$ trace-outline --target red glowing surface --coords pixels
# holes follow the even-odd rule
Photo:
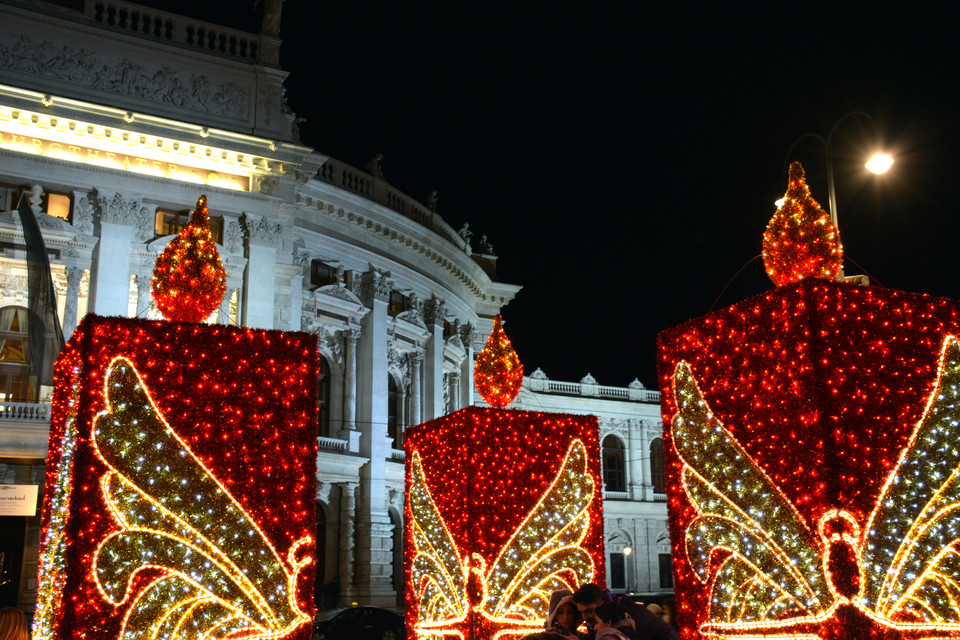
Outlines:
[[[117,527],[102,498],[100,480],[107,468],[91,447],[91,429],[95,416],[105,409],[104,378],[109,363],[119,355],[132,361],[169,425],[251,516],[273,546],[283,556],[299,538],[315,536],[316,382],[318,371],[315,336],[223,326],[94,317],[89,314],[74,333],[57,364],[47,478],[54,479],[63,460],[64,432],[71,394],[74,390],[77,434],[66,530],[68,547],[62,569],[64,598],[53,614],[53,639],[116,638],[127,607],[115,607],[103,599],[90,573],[98,544]],[[303,569],[297,588],[297,601],[304,612],[314,612],[312,588],[316,563]],[[50,523],[54,485],[48,480],[44,500],[44,540]],[[149,569],[136,576],[132,590],[139,590],[152,577]],[[309,624],[284,637],[305,640],[311,635]],[[313,542],[308,543],[300,555],[316,556]]]
[[[669,425],[679,411],[674,379],[678,363],[685,361],[711,412],[790,503],[805,525],[831,543],[819,546],[835,589],[841,596],[856,593],[860,583],[852,550],[856,550],[875,505],[918,423],[937,384],[941,350],[947,336],[960,333],[960,302],[925,295],[818,280],[803,280],[660,333],[658,363],[664,420]],[[692,570],[685,535],[698,514],[680,479],[683,463],[673,438],[674,426],[668,426],[665,434],[670,526],[675,577],[683,639],[702,638],[701,627],[710,622],[709,587]],[[893,631],[861,610],[842,603],[824,621],[785,626],[777,632],[784,637],[918,637],[931,634],[917,629]],[[957,629],[946,629],[941,637],[957,637]],[[775,636],[769,629],[754,636]]]

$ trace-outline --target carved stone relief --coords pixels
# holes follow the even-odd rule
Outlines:
[[[249,89],[233,82],[213,83],[205,76],[185,71],[178,71],[166,66],[147,66],[134,62],[101,55],[86,49],[56,44],[46,40],[40,41],[22,35],[12,40],[0,37],[0,65],[9,70],[69,83],[82,85],[98,90],[168,105],[196,112],[217,114],[236,119],[245,119],[248,113]]]
[[[245,213],[241,221],[244,223],[248,238],[250,243],[258,246],[279,248],[283,228],[281,223],[273,224],[264,217],[255,218]]]

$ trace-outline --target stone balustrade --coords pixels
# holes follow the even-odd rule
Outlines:
[[[51,405],[48,403],[30,403],[8,402],[0,402],[0,422],[35,423],[49,423],[50,419],[50,411]]]
[[[140,5],[119,1],[97,1],[84,3],[84,16],[101,26],[145,38],[158,40],[246,62],[258,61],[258,37],[249,33],[187,18]]]
[[[638,383],[634,383],[627,387],[617,387],[601,385],[593,383],[556,381],[548,379],[539,375],[524,377],[524,387],[532,391],[552,394],[604,398],[626,401],[659,404],[660,400],[660,392],[643,388]]]
[[[459,234],[436,213],[414,199],[393,187],[383,179],[372,176],[347,164],[329,157],[318,170],[317,178],[324,182],[364,197],[393,211],[433,231],[462,250],[466,251],[466,244]]]

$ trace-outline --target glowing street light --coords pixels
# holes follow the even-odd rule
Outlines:
[[[623,549],[623,553],[625,557],[625,573],[626,591],[629,595],[630,591],[630,585],[629,581],[630,575],[630,564],[629,559],[632,549],[630,546],[625,546]]]
[[[889,154],[879,153],[871,157],[865,164],[865,168],[875,174],[882,174],[889,170],[894,162],[893,158]]]
[[[795,140],[788,149],[784,163],[784,175],[788,175],[788,170],[791,154],[799,142],[807,138],[814,138],[823,144],[825,153],[829,206],[830,215],[835,228],[839,234],[837,211],[837,205],[833,161],[834,156],[832,146],[833,138],[840,124],[852,116],[862,116],[870,122],[871,128],[875,133],[875,128],[872,118],[867,114],[861,111],[852,111],[840,117],[831,128],[826,138],[814,133],[806,133]],[[877,153],[868,160],[864,166],[874,174],[881,174],[889,170],[894,161],[890,155],[883,153]],[[784,201],[781,199],[776,201],[776,207],[781,207]]]

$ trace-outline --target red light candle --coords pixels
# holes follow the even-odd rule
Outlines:
[[[119,638],[123,634],[143,633],[165,638],[213,636],[309,639],[313,614],[317,373],[315,336],[233,327],[86,316],[58,361],[44,505],[38,605],[33,634],[35,639]]]
[[[953,591],[960,580],[952,544],[960,530],[952,516],[960,507],[954,476],[960,467],[956,443],[960,421],[959,302],[918,294],[818,280],[804,280],[662,332],[658,339],[671,537],[682,637],[907,638],[960,637],[960,611]]]

